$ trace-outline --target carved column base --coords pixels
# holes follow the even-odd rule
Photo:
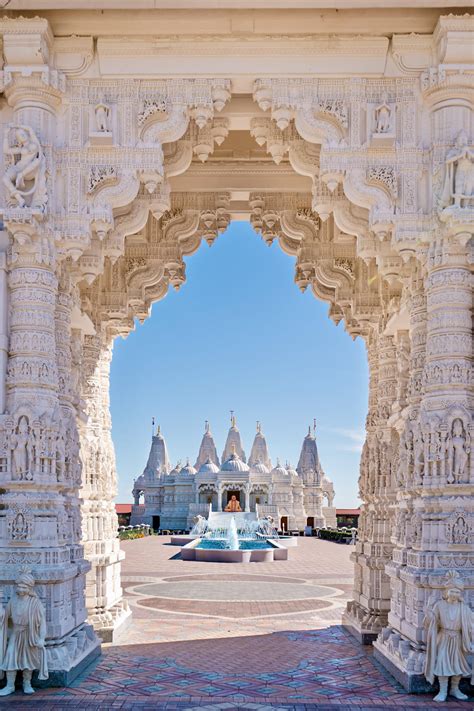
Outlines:
[[[119,547],[118,538],[101,542],[93,541],[85,545],[86,555],[91,564],[91,569],[86,578],[86,603],[89,615],[88,620],[93,626],[98,636],[105,642],[112,642],[118,630],[132,616],[127,601],[123,600],[120,576],[120,564],[126,555]]]
[[[342,624],[362,645],[371,645],[377,638],[382,629],[387,622],[387,614],[381,611],[369,611],[354,601],[349,601],[346,609],[342,617]]]
[[[434,691],[435,687],[428,683],[423,673],[425,653],[419,648],[415,648],[414,644],[391,627],[385,627],[374,642],[374,656],[397,680],[409,693],[425,693]]]
[[[128,605],[128,601],[122,599],[110,608],[106,610],[98,610],[91,615],[89,619],[93,625],[95,632],[103,642],[110,643],[115,641],[119,633],[122,633],[131,622],[132,618],[132,612]]]
[[[61,687],[70,685],[101,653],[101,642],[91,625],[84,623],[69,634],[60,639],[55,639],[51,641],[46,640],[46,646],[49,674],[48,680],[38,680],[36,671],[33,677],[33,685],[40,688],[51,687]]]

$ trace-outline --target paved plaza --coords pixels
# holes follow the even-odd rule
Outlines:
[[[103,656],[67,689],[44,689],[29,699],[20,693],[0,700],[0,705],[21,709],[166,709],[242,709],[289,708],[295,711],[341,709],[353,710],[458,708],[473,709],[474,704],[449,701],[445,704],[434,704],[428,695],[410,696],[374,661],[369,649],[360,647],[340,625],[341,613],[350,594],[352,581],[351,547],[313,539],[299,539],[297,548],[290,549],[289,560],[270,563],[233,564],[184,562],[166,537],[151,537],[122,543],[127,555],[123,570],[123,580],[127,598],[133,610],[133,622],[121,635],[114,645],[105,645]]]

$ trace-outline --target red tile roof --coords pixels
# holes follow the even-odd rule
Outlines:
[[[115,505],[115,509],[117,514],[124,514],[131,513],[132,508],[132,504],[122,504],[116,503]]]
[[[336,515],[348,515],[352,516],[356,515],[360,515],[360,510],[359,508],[353,509],[338,509],[337,507],[336,511]]]

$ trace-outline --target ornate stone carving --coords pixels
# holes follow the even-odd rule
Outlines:
[[[446,538],[449,544],[454,545],[461,545],[465,546],[474,543],[474,528],[471,515],[463,511],[456,511],[450,515],[450,516],[446,523]]]
[[[40,143],[35,133],[31,127],[20,124],[9,124],[5,130],[3,151],[7,162],[7,166],[3,180],[8,196],[8,204],[12,207],[25,207],[36,208],[43,211],[46,207],[47,202],[46,181],[46,170],[45,157]]]
[[[17,504],[8,509],[7,516],[7,522],[9,534],[12,541],[19,542],[28,542],[31,538],[33,534],[33,511],[25,504]]]
[[[114,166],[92,166],[89,171],[87,192],[90,194],[94,192],[98,187],[107,183],[115,181],[118,177],[116,169]]]

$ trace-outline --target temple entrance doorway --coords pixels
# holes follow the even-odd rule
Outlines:
[[[287,532],[288,530],[288,517],[286,516],[282,516],[280,519],[280,530],[283,532]]]
[[[307,520],[306,525],[309,527],[314,528],[314,517],[310,516],[311,517],[307,517]]]
[[[160,528],[160,516],[158,515],[154,515],[152,518],[152,527],[154,531],[158,531]]]

